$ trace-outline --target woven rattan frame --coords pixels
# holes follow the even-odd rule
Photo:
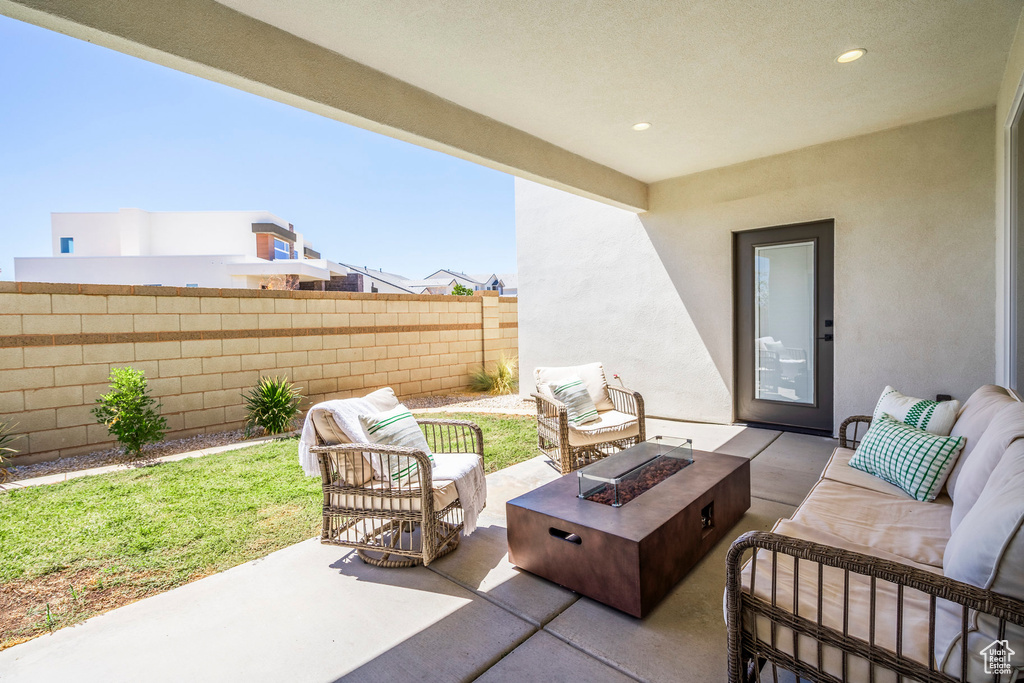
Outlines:
[[[869,426],[872,421],[872,416],[866,416],[860,415],[858,416],[852,416],[843,421],[840,426],[839,431],[840,447],[844,448],[855,449],[859,443],[859,424],[865,424]],[[853,427],[853,435],[851,438],[848,433],[850,427]]]
[[[727,554],[726,610],[728,622],[728,680],[733,683],[761,680],[760,668],[766,662],[773,662],[772,678],[777,677],[776,668],[786,669],[808,680],[836,683],[843,681],[823,670],[821,651],[824,646],[835,647],[843,653],[844,667],[848,656],[860,657],[873,663],[875,667],[897,673],[897,681],[914,680],[923,683],[947,683],[966,680],[968,657],[963,656],[960,676],[956,677],[937,671],[933,655],[927,666],[901,654],[902,631],[898,625],[897,653],[822,624],[820,617],[812,620],[799,615],[798,605],[782,605],[775,600],[776,585],[770,586],[771,601],[753,595],[752,587],[742,585],[742,572],[747,551],[752,550],[752,576],[756,575],[757,550],[771,552],[772,582],[778,581],[775,566],[779,553],[794,558],[794,576],[798,575],[801,561],[832,567],[871,578],[872,596],[869,607],[871,623],[875,623],[874,591],[877,581],[895,584],[900,597],[897,607],[897,624],[902,623],[904,589],[913,589],[930,596],[929,651],[934,654],[936,601],[942,599],[961,605],[963,612],[961,642],[966,642],[969,611],[983,612],[1000,619],[1000,638],[1008,622],[1024,627],[1024,602],[923,570],[872,556],[768,532],[748,532],[734,542]],[[796,641],[800,635],[817,641],[817,666],[813,654],[798,658],[782,650],[776,638],[776,625],[791,630],[794,652],[798,652]],[[772,626],[769,633],[758,637],[755,621],[758,616],[768,619]],[[822,575],[819,568],[817,585],[794,588],[821,593]],[[848,601],[843,610],[849,613]]]
[[[351,454],[361,457],[363,453],[379,456],[384,470],[390,469],[392,457],[414,458],[420,471],[420,481],[431,481],[432,468],[429,457],[422,451],[412,448],[363,443],[328,444],[317,432],[317,446],[310,449],[319,459],[323,487],[323,514],[321,543],[355,548],[363,562],[389,568],[425,565],[457,548],[463,524],[461,501],[457,499],[441,510],[434,510],[433,490],[414,481],[381,486],[379,481],[363,485],[349,485],[340,476],[339,459]],[[483,457],[483,437],[480,427],[469,421],[418,420],[433,453],[475,453]],[[354,496],[364,503],[359,507],[347,507],[335,504],[333,497]]]
[[[537,406],[538,449],[550,459],[563,475],[646,440],[644,401],[639,393],[624,388],[608,386],[608,392],[616,411],[637,417],[639,424],[639,435],[583,446],[571,446],[569,439],[569,422],[565,405],[556,399],[537,393],[532,394]]]

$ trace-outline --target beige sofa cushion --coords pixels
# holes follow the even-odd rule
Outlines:
[[[607,381],[601,362],[567,367],[539,367],[534,370],[534,377],[538,392],[550,397],[553,397],[547,384],[558,383],[571,377],[576,376],[583,380],[598,411],[613,410],[615,407],[610,398],[607,387]]]
[[[952,498],[956,498],[956,486],[961,471],[978,442],[997,412],[1008,405],[1017,403],[1016,399],[1001,387],[994,385],[985,385],[975,391],[961,409],[950,433],[953,437],[962,436],[966,437],[966,443],[960,457],[948,477],[946,486]]]
[[[953,493],[954,506],[951,518],[951,530],[954,531],[978,499],[989,480],[991,474],[1007,449],[1014,441],[1024,437],[1024,403],[1015,403],[1003,406],[995,415],[962,468]]]
[[[1024,476],[1024,440],[1018,440],[1009,447],[992,472],[987,484],[975,503],[952,534],[945,552],[944,571],[946,576],[1019,600],[1024,600]],[[998,638],[999,631],[998,619],[974,612],[971,616],[968,649],[972,654]],[[947,671],[959,670],[959,636],[937,654],[938,661],[950,660]],[[1005,638],[1012,643],[1024,643],[1024,628],[1007,623]],[[976,667],[972,658],[971,667]]]
[[[793,516],[793,520],[829,533],[857,544],[907,559],[919,564],[941,567],[944,550],[950,535],[949,521],[953,502],[943,493],[932,503],[919,502],[907,495],[897,496],[824,478],[817,483]]]
[[[381,510],[390,511],[395,510],[416,512],[421,510],[422,502],[420,497],[412,498],[384,498],[368,495],[331,493],[331,505],[339,507],[367,510]],[[456,500],[458,496],[457,488],[454,481],[441,480],[432,482],[432,491],[435,511],[440,510]],[[390,484],[383,482],[374,482],[367,487],[376,490],[386,489]]]
[[[580,447],[631,437],[639,436],[639,423],[636,417],[614,410],[599,412],[597,420],[577,426],[570,423],[569,428],[569,441],[571,446]]]
[[[928,637],[929,599],[919,591],[906,590],[903,597],[902,654],[928,665]],[[898,596],[896,585],[879,580],[876,584],[874,638],[877,645],[895,652]],[[868,577],[850,572],[849,580],[848,634],[867,641],[870,635],[871,582]],[[825,566],[822,570],[822,624],[839,631],[843,631],[844,570]],[[872,547],[856,544],[794,521],[781,520],[772,531],[778,533],[906,563],[903,559]],[[817,585],[819,564],[804,560],[799,563],[799,597],[797,613],[802,617],[813,621],[817,619]],[[778,553],[775,602],[786,610],[793,610],[794,563],[792,557]],[[755,595],[767,601],[772,601],[772,552],[762,549],[757,555],[757,575],[754,583]],[[936,604],[936,637],[947,639],[959,628],[960,609],[943,600]],[[837,678],[843,677],[843,657],[838,649],[825,645],[823,653],[823,668]],[[850,655],[847,659],[846,681],[869,681],[868,661]],[[798,636],[799,657],[817,667],[817,641],[805,636]],[[786,653],[793,654],[793,632],[777,623],[774,628],[775,644]],[[756,625],[758,639],[771,643],[772,624],[762,615],[758,615]],[[873,680],[879,683],[896,683],[895,674],[877,669]],[[752,567],[749,561],[742,572],[742,582],[749,590]],[[917,507],[931,504],[909,501]]]
[[[905,499],[910,496],[900,488],[864,471],[849,466],[849,462],[855,451],[851,449],[838,447],[833,453],[822,474],[822,478],[871,490],[880,493],[894,496]]]

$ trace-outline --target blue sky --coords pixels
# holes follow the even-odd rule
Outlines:
[[[191,210],[267,210],[293,223],[326,258],[422,278],[440,267],[475,272],[515,272],[513,176],[370,132],[5,17],[0,17],[0,230],[5,248],[0,251],[0,279],[14,279],[13,256],[50,256],[50,212],[115,210],[127,206],[154,211]]]

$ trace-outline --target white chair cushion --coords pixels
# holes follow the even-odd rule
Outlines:
[[[981,494],[950,537],[944,556],[944,574],[948,577],[1019,600],[1024,598],[1024,494],[1024,440],[1018,440],[1009,446],[993,470]],[[976,613],[970,616],[968,650],[971,654],[970,670],[980,674],[977,651],[998,638],[999,622],[993,617]],[[937,640],[937,658],[947,672],[959,672],[961,643],[958,634],[943,650]],[[1007,623],[1005,637],[1013,644],[1024,643],[1024,628]],[[969,676],[969,680],[988,680],[980,676]]]
[[[571,446],[578,447],[598,444],[639,435],[639,422],[635,416],[613,410],[609,410],[598,413],[598,420],[577,426],[570,424],[569,429],[569,441]]]
[[[331,504],[335,506],[365,510],[381,510],[420,511],[422,507],[421,498],[384,498],[371,495],[349,494],[341,494],[333,493],[331,497]],[[458,498],[457,488],[454,481],[447,481],[441,480],[432,482],[432,492],[435,511],[442,509]],[[366,487],[371,490],[386,490],[391,484],[377,481]]]
[[[598,411],[613,410],[615,407],[609,396],[606,377],[601,363],[597,362],[583,365],[567,367],[537,367],[534,372],[535,383],[539,392],[546,395],[550,395],[550,391],[544,385],[560,383],[572,376],[576,376],[583,380]]]
[[[976,390],[964,404],[950,433],[951,436],[963,436],[967,438],[962,454],[947,480],[947,487],[951,496],[955,498],[955,488],[961,472],[973,450],[996,414],[1005,406],[1017,403],[1016,399],[1003,388],[995,385],[985,385]]]
[[[1003,406],[996,414],[974,448],[968,460],[962,468],[953,495],[954,507],[951,519],[951,530],[955,532],[958,526],[979,498],[990,479],[992,473],[1008,448],[1013,442],[1024,437],[1024,403],[1015,403]]]

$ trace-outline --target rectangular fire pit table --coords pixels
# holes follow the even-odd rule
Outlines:
[[[580,498],[580,477],[575,471],[506,503],[509,560],[518,567],[636,617],[643,618],[739,520],[750,505],[750,463],[744,458],[693,450],[692,463],[620,507]],[[620,461],[624,472],[665,450],[653,439],[599,461],[605,473],[613,462]]]

